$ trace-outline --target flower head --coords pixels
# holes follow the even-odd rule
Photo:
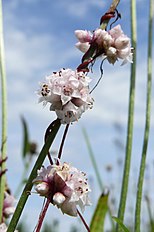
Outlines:
[[[3,207],[3,215],[6,219],[7,218],[12,214],[14,213],[15,207],[14,208],[15,198],[14,197],[6,192],[5,191],[5,195]]]
[[[103,30],[99,28],[94,31],[92,36],[90,32],[79,30],[75,31],[76,36],[79,41],[76,45],[77,48],[83,52],[87,52],[91,44],[95,43],[96,47],[95,56],[97,54],[105,56],[109,62],[110,63],[114,64],[118,59],[122,59],[123,60],[122,64],[129,62],[133,63],[132,62],[133,55],[131,46],[130,42],[130,38],[127,37],[122,30],[120,25],[118,25],[109,30],[110,31]]]
[[[90,78],[86,76],[84,72],[82,72],[74,71],[70,69],[62,69],[58,72],[55,72],[51,75],[47,77],[45,82],[40,84],[41,88],[38,92],[38,93],[41,97],[40,96],[39,102],[44,102],[44,104],[49,103],[51,104],[50,109],[51,111],[55,111],[59,119],[60,118],[61,119],[61,123],[69,123],[77,120],[81,117],[82,113],[86,110],[90,108],[92,108],[93,103],[93,99],[91,97],[89,93],[89,86]]]
[[[50,197],[52,203],[62,210],[62,212],[71,216],[77,216],[77,205],[82,209],[80,210],[84,211],[85,206],[90,205],[89,197],[88,196],[90,189],[87,182],[86,175],[86,174],[73,167],[68,163],[58,164],[51,165],[46,168],[42,167],[38,172],[38,174],[36,178],[33,182],[35,186],[35,190],[42,196]]]

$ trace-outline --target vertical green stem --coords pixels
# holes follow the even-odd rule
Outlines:
[[[131,79],[130,84],[129,103],[128,121],[127,132],[126,152],[124,168],[122,185],[120,201],[118,215],[118,217],[122,222],[124,218],[124,216],[126,204],[127,195],[129,178],[130,169],[131,159],[132,148],[133,132],[134,112],[135,93],[135,89],[136,69],[136,0],[131,0],[131,29],[132,47],[134,48],[133,57],[133,63],[131,66]],[[118,232],[121,231],[118,225],[117,226],[117,230]]]
[[[150,123],[151,103],[151,99],[152,79],[152,31],[153,11],[153,4],[152,0],[150,0],[150,5],[149,22],[149,26],[148,45],[148,64],[147,83],[147,88],[146,107],[146,118],[145,125],[144,136],[142,152],[142,156],[141,160],[140,167],[138,182],[136,200],[135,220],[135,232],[140,232],[140,228],[141,222],[140,220],[141,216],[141,209],[142,193],[144,177],[145,168],[146,164],[146,159],[148,143],[150,127]]]
[[[2,5],[2,0],[0,0],[0,68],[1,80],[2,104],[2,135],[1,154],[1,159],[3,160],[7,159],[6,158],[7,143],[6,145],[7,138],[7,96],[6,85],[6,81],[5,62],[4,48],[3,33],[3,24]],[[5,173],[1,176],[0,181],[0,223],[2,219],[2,213],[4,196],[5,186],[6,181],[6,177]],[[2,173],[5,172],[6,168],[6,163],[5,160],[2,164],[1,169]]]
[[[101,191],[103,191],[103,185],[101,177],[99,171],[98,171],[99,169],[97,165],[97,163],[95,159],[95,157],[93,153],[92,148],[90,144],[90,142],[86,131],[84,127],[83,130],[82,128],[83,133],[87,146],[89,153],[90,158],[95,172],[97,181],[98,181],[99,186]]]
[[[154,223],[152,213],[151,207],[152,209],[152,203],[147,195],[146,197],[145,195],[145,198],[147,206],[148,213],[149,219],[150,232],[153,232],[154,230]]]
[[[90,142],[86,131],[84,127],[83,130],[82,128],[83,133],[87,146],[89,153],[90,158],[95,172],[97,181],[98,181],[99,186],[101,191],[103,191],[103,185],[101,177],[98,166],[97,167],[97,163],[95,159],[95,158]],[[112,231],[115,231],[115,226],[113,220],[112,221],[111,211],[109,207],[108,205],[108,207],[109,216],[111,223],[112,227]]]

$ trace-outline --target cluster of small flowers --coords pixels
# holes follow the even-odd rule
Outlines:
[[[47,168],[43,167],[39,170],[36,179],[32,180],[35,186],[35,190],[41,195],[39,196],[44,196],[49,198],[51,199],[51,203],[61,209],[62,212],[71,216],[77,216],[77,204],[81,209],[83,212],[86,205],[90,205],[90,202],[88,196],[90,189],[87,182],[86,175],[86,174],[80,171],[74,167],[67,163],[62,163],[64,164],[56,164],[48,166]]]
[[[89,70],[86,65],[84,69],[78,68],[74,71],[70,69],[62,69],[58,72],[54,72],[49,76],[47,76],[45,81],[40,84],[40,89],[38,92],[39,97],[39,102],[43,102],[45,106],[48,102],[50,105],[50,110],[55,111],[62,124],[68,124],[78,120],[85,111],[92,108],[93,104],[93,99],[90,94],[89,84],[91,80],[87,75],[87,71],[82,70]],[[59,159],[55,164],[47,167],[48,168],[43,167],[39,170],[37,176],[33,181],[35,189],[40,196],[43,196],[51,200],[51,203],[61,209],[62,212],[71,216],[77,216],[78,211],[77,206],[84,210],[85,206],[90,205],[90,203],[88,195],[90,191],[85,174],[67,163],[60,164]],[[88,52],[92,45],[95,49],[93,54],[95,58],[99,57],[106,58],[110,63],[114,64],[118,59],[122,59],[124,65],[127,61],[132,62],[132,49],[130,44],[130,40],[123,32],[119,24],[117,26],[108,31],[100,29],[102,28],[97,29],[92,33],[88,31],[76,30],[75,33],[79,41],[75,46],[84,53]],[[88,58],[88,63],[94,60],[93,56]],[[85,65],[84,60],[81,65]]]
[[[3,206],[3,216],[4,218],[8,218],[10,215],[14,213],[15,207],[14,208],[15,199],[14,197],[6,192],[5,193],[5,194]]]
[[[74,70],[68,69],[62,69],[58,72],[55,72],[51,75],[46,77],[46,81],[45,82],[40,84],[41,87],[38,93],[41,97],[39,98],[39,102],[43,102],[44,104],[49,103],[51,104],[50,109],[51,111],[55,111],[59,119],[61,119],[61,123],[65,124],[76,121],[80,118],[82,113],[87,109],[91,109],[93,104],[93,100],[89,93],[89,83],[91,80],[90,78],[86,76],[84,72],[72,71]]]
[[[11,195],[6,192],[5,193],[3,207],[3,221],[8,218],[8,217],[14,213],[15,209],[14,205],[15,201],[15,198]],[[5,223],[1,223],[0,226],[0,232],[5,232],[7,231],[7,227]],[[14,231],[17,232],[17,230]]]
[[[58,118],[61,119],[61,123],[66,124],[76,121],[81,117],[82,113],[86,111],[87,109],[91,109],[93,105],[93,99],[89,92],[89,84],[91,80],[86,74],[85,72],[77,70],[74,71],[70,69],[62,69],[58,72],[55,72],[49,76],[46,77],[46,81],[40,84],[40,89],[38,93],[40,97],[39,102],[43,102],[44,104],[51,103],[50,110],[56,112]],[[94,56],[99,57],[106,58],[109,62],[113,64],[119,59],[123,59],[122,65],[128,62],[132,62],[133,55],[130,40],[123,32],[120,25],[118,25],[109,30],[110,31],[103,30],[100,28],[96,29],[92,34],[90,31],[82,30],[76,30],[75,33],[76,36],[79,41],[76,45],[78,49],[85,53],[89,50],[92,44],[95,45],[95,51]]]
[[[101,28],[97,29],[92,33],[90,31],[82,30],[76,30],[75,33],[76,36],[79,41],[76,45],[77,48],[84,53],[87,52],[90,47],[91,44],[94,43],[97,45],[97,52],[105,57],[110,63],[114,64],[118,59],[118,58],[123,60],[123,65],[127,62],[132,62],[132,54],[133,56],[130,40],[131,39],[127,37],[122,30],[120,25],[117,25],[110,30],[108,31],[100,29]]]

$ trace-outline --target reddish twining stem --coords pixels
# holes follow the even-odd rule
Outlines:
[[[111,11],[106,13],[101,17],[100,21],[100,25],[103,23],[105,23],[103,22],[107,20],[108,22],[110,19],[115,17],[115,12],[116,11],[112,12]]]
[[[53,162],[49,151],[48,154],[48,158],[51,165],[53,165]]]
[[[48,127],[46,130],[44,138],[45,142],[46,142],[49,135],[50,134],[52,133],[52,129],[53,129],[55,124],[56,124],[57,121],[59,121],[58,117],[57,119],[52,122]],[[53,163],[49,150],[48,153],[48,158],[50,162],[51,166]]]
[[[83,217],[77,208],[77,212],[82,221],[88,232],[90,232],[90,229],[85,221]]]
[[[50,200],[48,197],[47,200],[43,209],[40,215],[36,230],[35,232],[40,232],[42,225],[44,219],[49,205],[50,204]]]
[[[66,137],[68,130],[70,124],[67,124],[65,128],[65,129],[62,140],[59,151],[58,155],[58,159],[60,159],[62,154],[62,151]],[[58,164],[60,162],[57,162],[57,166]]]

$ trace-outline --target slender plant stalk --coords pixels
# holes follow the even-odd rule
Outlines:
[[[150,124],[151,104],[151,99],[152,79],[152,31],[153,11],[153,6],[154,2],[151,0],[150,1],[150,6],[149,4],[150,9],[149,18],[149,26],[148,45],[148,57],[147,84],[147,88],[146,107],[146,114],[145,125],[144,136],[142,152],[142,156],[140,166],[139,176],[138,180],[137,191],[136,200],[135,219],[135,232],[140,232],[141,220],[141,212],[142,194],[145,168],[146,164],[146,160],[148,144],[150,128]]]
[[[8,228],[7,232],[13,232],[16,228],[17,224],[19,220],[25,205],[28,199],[31,190],[33,185],[32,181],[33,181],[37,174],[37,170],[41,168],[42,164],[48,153],[50,147],[60,127],[60,120],[57,119],[52,129],[52,133],[49,134],[45,144],[44,145],[33,168],[26,185],[22,193],[11,221]]]
[[[86,131],[85,128],[82,128],[83,133],[87,146],[89,153],[90,158],[95,172],[97,181],[98,181],[99,186],[101,191],[103,192],[103,185],[99,170],[98,165],[97,167],[97,163],[95,159],[95,158],[90,142]],[[113,219],[112,221],[111,211],[108,205],[108,210],[109,216],[111,223],[112,227],[112,231],[115,231],[115,225]]]
[[[88,232],[90,232],[90,229],[83,217],[79,211],[78,209],[77,212],[79,216],[85,227]]]
[[[48,208],[51,201],[52,200],[47,198],[45,205],[43,209],[39,218],[38,224],[36,230],[36,232],[40,232],[42,225],[44,219]]]
[[[132,45],[134,49],[133,56],[133,63],[131,66],[131,79],[130,84],[129,103],[128,121],[127,132],[126,152],[125,160],[122,185],[120,201],[118,213],[118,218],[123,222],[126,204],[127,195],[129,178],[130,169],[131,159],[132,148],[133,132],[134,112],[135,93],[135,89],[136,69],[136,0],[131,0],[131,31]],[[119,226],[117,224],[117,230],[118,232],[121,231]]]
[[[152,213],[151,207],[152,209],[152,204],[150,203],[152,203],[147,195],[146,197],[145,195],[145,201],[146,199],[148,213],[149,219],[149,224],[151,228],[151,230],[149,231],[153,232],[154,230],[154,223]]]
[[[90,144],[90,142],[86,131],[85,128],[82,128],[83,133],[87,146],[89,153],[90,158],[95,172],[97,181],[98,181],[99,186],[101,191],[103,191],[103,185],[102,180],[100,174],[98,170],[99,170],[97,164],[96,159],[95,161],[95,157],[93,153],[92,148]]]
[[[3,33],[3,24],[2,5],[2,0],[0,0],[0,68],[1,80],[2,104],[2,136],[1,159],[5,162],[2,162],[1,169],[1,171],[3,174],[0,179],[0,223],[2,220],[2,215],[4,196],[6,180],[5,169],[6,171],[6,161],[7,143],[6,144],[7,140],[7,100],[6,81],[5,62],[4,46]]]
[[[59,151],[58,155],[58,159],[61,159],[63,147],[64,147],[64,144],[66,137],[69,127],[70,124],[67,124],[65,128],[64,133],[62,139],[62,140]]]

